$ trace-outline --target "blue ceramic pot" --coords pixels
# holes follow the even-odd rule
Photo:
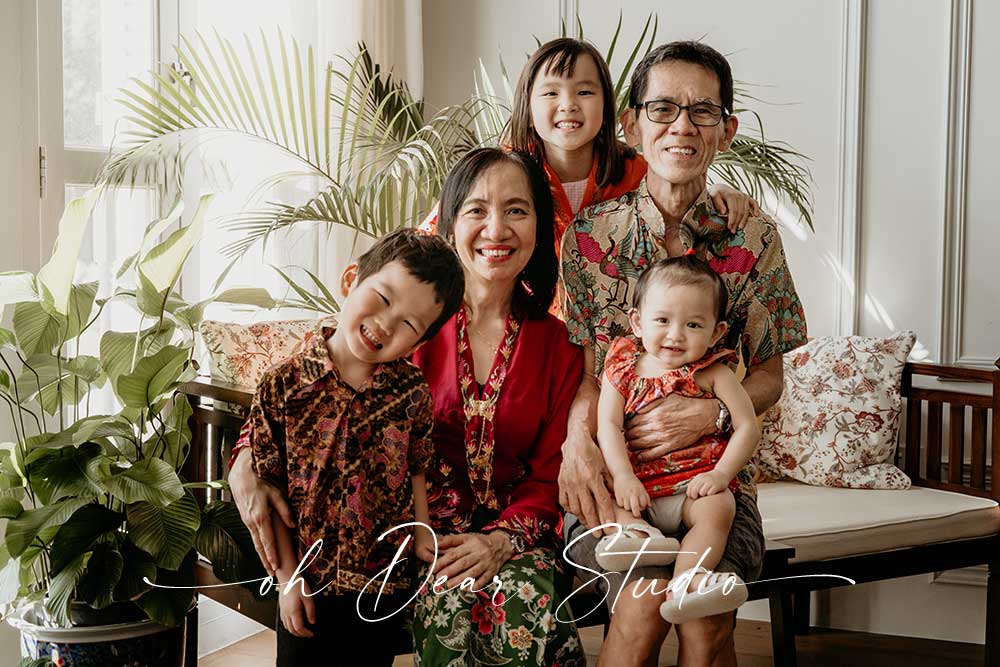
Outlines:
[[[169,628],[148,620],[102,626],[58,628],[35,625],[33,613],[29,611],[19,616],[9,618],[8,623],[21,632],[21,656],[36,659],[48,658],[58,667],[182,667],[184,660],[185,626]]]

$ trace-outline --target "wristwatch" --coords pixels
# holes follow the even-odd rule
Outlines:
[[[720,399],[715,399],[719,406],[719,413],[716,422],[716,433],[723,433],[729,430],[731,423],[730,414],[725,404]]]
[[[508,536],[514,555],[521,554],[525,552],[527,548],[524,538],[521,534],[508,530],[502,529],[498,529],[498,532],[501,532]]]

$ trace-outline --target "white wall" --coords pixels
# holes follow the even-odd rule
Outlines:
[[[803,234],[792,224],[782,231],[789,262],[805,307],[811,335],[848,334],[881,335],[897,329],[914,329],[920,340],[914,356],[986,366],[1000,355],[1000,336],[996,333],[1000,304],[1000,225],[994,224],[1000,204],[992,157],[1000,153],[1000,132],[994,118],[1000,99],[1000,79],[993,73],[1000,51],[991,33],[1000,22],[1000,5],[982,0],[839,0],[708,0],[698,3],[658,0],[513,2],[424,0],[424,88],[432,106],[454,102],[471,92],[471,72],[479,56],[494,69],[498,44],[513,78],[538,37],[543,41],[556,35],[560,12],[579,12],[587,38],[605,51],[622,10],[622,44],[637,39],[649,11],[660,14],[657,42],[700,37],[728,55],[738,81],[766,85],[752,94],[781,105],[752,104],[770,137],[784,140],[812,158],[816,231]],[[817,595],[813,621],[820,625],[974,642],[983,642],[985,587],[931,582],[927,575]],[[963,83],[969,94],[967,136],[962,137],[960,122],[949,123],[949,98],[955,99],[953,117],[963,119]],[[968,44],[968,76],[949,64],[953,49],[960,65]],[[767,618],[766,603],[746,606],[748,617]],[[972,10],[967,30],[961,29],[963,10]],[[625,59],[619,54],[611,65],[616,74]],[[958,17],[954,39],[951,27],[953,11]]]
[[[31,169],[33,148],[37,134],[24,112],[35,104],[27,82],[33,67],[32,56],[24,56],[22,36],[25,27],[30,25],[29,3],[5,2],[0,4],[0,86],[8,92],[0,100],[0,126],[5,134],[4,148],[0,153],[0,200],[4,205],[4,212],[0,220],[0,271],[17,270],[38,270],[38,245],[37,234],[32,234],[35,226],[21,224],[28,209],[38,205],[34,201],[26,201],[24,194],[27,182],[37,178],[37,171]],[[4,623],[0,623],[0,655],[10,656],[19,653],[17,632]],[[1,420],[0,425],[0,440],[9,440],[13,435],[8,432],[10,420]],[[1,538],[5,526],[0,526]],[[5,323],[9,324],[9,312]]]

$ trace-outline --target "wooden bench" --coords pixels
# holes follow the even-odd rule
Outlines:
[[[1000,420],[1000,359],[994,371],[940,365],[908,363],[904,369],[902,387],[905,404],[903,419],[905,437],[897,453],[897,462],[911,478],[913,486],[999,501],[1000,493]],[[774,661],[780,667],[796,665],[795,635],[809,631],[809,593],[847,584],[842,580],[807,575],[838,575],[861,583],[987,564],[988,570],[984,665],[1000,667],[1000,535],[984,521],[984,534],[969,538],[940,542],[928,540],[885,551],[849,553],[830,558],[796,560],[796,545],[768,539],[761,581],[749,584],[750,599],[769,599]],[[230,450],[243,420],[241,414],[221,409],[211,402],[220,401],[242,408],[248,407],[252,395],[241,387],[200,379],[183,386],[193,409],[191,423],[194,434],[191,452],[183,472],[189,481],[225,478]],[[205,589],[208,596],[272,628],[275,620],[275,603],[259,600],[242,587]],[[596,599],[575,595],[574,608],[588,610],[596,607]],[[920,377],[949,382],[949,389],[921,387]],[[215,582],[210,567],[203,564],[198,577],[200,585]],[[602,612],[589,615],[581,625],[606,624],[607,616]],[[986,394],[964,391],[970,383],[988,389]],[[219,496],[220,491],[204,490],[203,501]],[[407,638],[400,638],[400,652],[408,652]],[[966,413],[972,414],[966,429]],[[765,536],[769,521],[765,514]],[[993,507],[998,518],[1000,509]]]

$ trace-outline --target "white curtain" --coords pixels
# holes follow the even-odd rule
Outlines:
[[[338,56],[354,57],[359,42],[364,41],[376,62],[395,77],[404,79],[415,97],[421,97],[423,84],[421,0],[292,0],[279,3],[272,0],[214,0],[210,3],[193,3],[181,32],[197,30],[210,36],[214,30],[242,46],[244,33],[251,35],[251,41],[258,42],[261,27],[269,39],[276,37],[277,28],[294,37],[303,49],[311,45],[316,53],[317,70],[330,61],[341,67]],[[268,240],[266,249],[256,248],[228,275],[226,286],[252,285],[265,287],[278,297],[290,294],[284,281],[266,265],[302,267],[312,272],[335,294],[341,272],[348,262],[369,247],[373,241],[346,228],[321,224],[300,223]],[[218,196],[212,215],[227,215],[249,204],[248,197],[254,184],[277,171],[297,168],[293,162],[285,163],[271,151],[259,159],[237,152],[229,153],[232,187]],[[197,250],[198,256],[185,274],[185,295],[190,299],[206,297],[226,260],[218,253],[221,245],[234,237],[215,227]],[[264,193],[257,203],[278,201],[295,205],[305,202],[319,191],[319,179],[305,178]],[[211,306],[208,316],[237,321],[275,318],[273,313],[235,312],[227,308]],[[305,273],[292,271],[295,280],[305,280]]]

